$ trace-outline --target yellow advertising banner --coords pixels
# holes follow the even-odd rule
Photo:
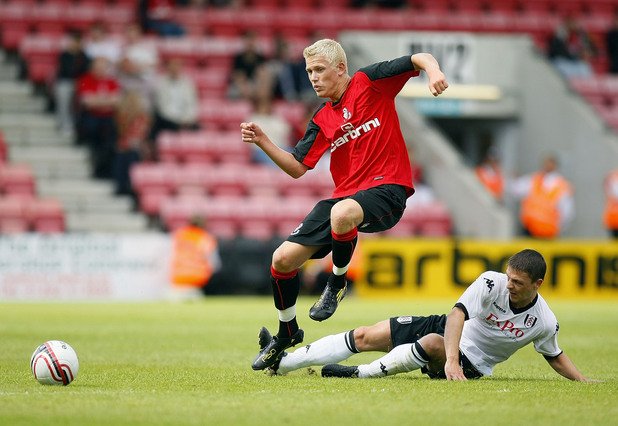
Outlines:
[[[520,250],[530,248],[537,250],[544,256],[547,263],[547,274],[540,290],[543,295],[573,298],[618,298],[618,242],[569,240],[553,241],[543,241],[528,239],[515,240],[507,242],[495,241],[442,239],[438,240],[424,239],[376,239],[362,240],[363,272],[355,284],[356,294],[362,297],[450,297],[455,299],[484,271],[491,270],[504,272],[510,256]]]

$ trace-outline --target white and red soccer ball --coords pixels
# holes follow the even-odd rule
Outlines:
[[[51,340],[42,344],[36,349],[32,355],[30,364],[32,373],[38,382],[45,385],[68,385],[76,378],[79,368],[79,364],[77,355],[73,348],[65,342],[57,340]]]

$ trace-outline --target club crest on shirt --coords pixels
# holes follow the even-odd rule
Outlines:
[[[529,314],[527,314],[524,320],[524,323],[525,327],[531,328],[532,327],[536,324],[537,320],[537,318],[536,317]]]
[[[352,114],[348,109],[344,107],[343,110],[343,119],[347,121],[351,119],[352,115]]]

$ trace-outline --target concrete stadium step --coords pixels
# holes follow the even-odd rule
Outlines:
[[[39,114],[35,113],[7,113],[0,114],[0,128],[9,130],[13,128],[29,128],[44,129],[54,131],[56,125],[54,117],[50,115]],[[3,96],[1,92],[0,96]]]
[[[73,144],[73,135],[59,133],[55,130],[21,127],[6,127],[4,128],[0,127],[8,145],[34,146],[49,145],[55,146],[62,145],[68,146]]]
[[[133,206],[133,201],[128,197],[121,197],[117,196],[113,197],[86,198],[72,195],[61,195],[56,198],[62,203],[66,212],[77,214],[86,214],[95,213],[99,214],[108,213],[127,214],[132,212]]]
[[[18,68],[17,64],[6,62],[0,57],[0,81],[16,81],[18,77]]]
[[[79,180],[87,180],[91,178],[90,167],[87,163],[66,163],[66,161],[58,161],[54,162],[48,161],[43,161],[39,162],[28,162],[32,167],[33,172],[38,180],[70,179]]]
[[[0,96],[5,97],[28,97],[32,96],[34,90],[32,84],[27,82],[15,81],[0,81]]]
[[[143,232],[148,231],[148,222],[147,218],[141,215],[114,214],[109,212],[101,213],[73,213],[69,212],[66,216],[67,229],[71,232],[112,232],[110,233]]]
[[[44,113],[46,108],[46,101],[42,98],[33,98],[29,97],[25,98],[17,97],[6,97],[2,96],[0,99],[0,113],[4,114],[5,113]]]
[[[9,156],[12,162],[27,162],[33,164],[61,162],[68,164],[88,164],[89,158],[87,149],[79,149],[69,146],[11,146],[9,149]]]
[[[75,199],[80,199],[86,202],[94,202],[95,200],[113,196],[114,189],[112,181],[90,180],[83,181],[63,179],[37,182],[37,186],[39,194],[53,197],[61,199],[64,197],[72,197]]]

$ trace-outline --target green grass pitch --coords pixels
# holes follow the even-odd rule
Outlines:
[[[375,380],[324,379],[303,369],[282,377],[270,377],[249,368],[257,349],[257,333],[261,324],[276,329],[276,312],[269,297],[222,297],[182,303],[0,304],[0,335],[3,349],[0,364],[0,425],[256,425],[260,424],[353,425],[485,425],[618,425],[618,303],[614,301],[549,301],[561,324],[559,344],[584,373],[603,382],[586,384],[571,382],[557,375],[530,345],[496,368],[494,377],[460,383],[429,380],[418,372]],[[370,324],[394,315],[448,312],[454,301],[392,300],[368,300],[352,297],[345,300],[333,318],[320,324],[309,320],[307,313],[313,298],[300,298],[297,313],[307,343],[328,334]],[[30,355],[39,344],[50,339],[66,340],[77,350],[81,367],[77,379],[67,387],[38,385],[29,369]],[[373,359],[377,354],[358,354],[347,362],[353,364]]]

